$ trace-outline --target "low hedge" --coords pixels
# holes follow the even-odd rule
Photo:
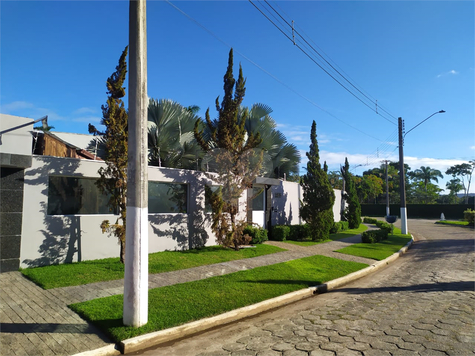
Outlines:
[[[272,232],[271,239],[275,241],[286,241],[290,233],[290,226],[284,225],[277,225],[272,228]]]
[[[374,218],[364,217],[363,222],[369,224],[376,224],[378,220]]]
[[[309,228],[308,224],[304,224],[302,225],[290,225],[289,228],[290,228],[289,235],[286,240],[298,241],[299,240],[306,239],[309,235]]]
[[[334,222],[330,230],[330,234],[335,234],[349,229],[349,223],[346,221],[342,221],[338,222]]]
[[[372,230],[366,231],[362,233],[362,242],[365,243],[375,243],[379,242],[388,238],[389,233],[387,229],[381,229],[379,230]]]
[[[250,243],[253,244],[260,244],[268,240],[268,235],[267,230],[257,226],[248,225],[244,230],[243,233],[249,235],[252,239]]]
[[[466,220],[467,221],[469,225],[474,226],[475,224],[475,211],[471,209],[468,209],[464,211],[464,220]]]

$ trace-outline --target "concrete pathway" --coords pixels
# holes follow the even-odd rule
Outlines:
[[[35,355],[70,355],[110,345],[111,341],[99,329],[85,321],[66,306],[70,304],[123,293],[123,280],[94,283],[85,285],[44,290],[22,276],[20,272],[0,273],[0,321],[1,325],[0,344],[0,355]],[[227,262],[177,271],[151,275],[149,277],[149,288],[154,288],[192,281],[278,263],[318,254],[370,264],[375,261],[332,252],[335,250],[361,241],[360,235],[341,240],[307,247],[303,247],[285,243],[269,242],[271,244],[286,248],[288,251],[247,259]]]

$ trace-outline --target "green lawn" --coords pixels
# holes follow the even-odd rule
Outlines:
[[[378,260],[379,261],[384,259],[399,251],[399,249],[406,245],[411,239],[411,235],[402,235],[400,229],[394,227],[394,234],[389,236],[387,240],[372,244],[364,243],[355,244],[336,251],[342,253],[372,259]]]
[[[437,221],[436,224],[454,225],[461,226],[469,226],[469,225],[468,221],[451,221],[445,220],[443,221]]]
[[[316,285],[335,279],[366,267],[366,264],[345,261],[319,255],[234,273],[226,275],[149,290],[149,310],[148,323],[140,328],[126,327],[122,325],[123,296],[119,295],[71,305],[70,308],[105,331],[115,342],[139,335],[172,327],[192,321],[219,314],[291,292],[297,290]]]
[[[301,246],[309,246],[323,243],[331,241],[339,240],[345,238],[360,234],[368,229],[367,225],[361,224],[360,225],[357,229],[351,229],[335,234],[331,234],[329,239],[324,241],[313,241],[309,240],[299,241],[294,241],[288,240],[282,242],[298,245]]]
[[[56,265],[26,269],[22,269],[21,273],[40,286],[45,289],[79,285],[102,281],[106,281],[120,279],[124,278],[124,266],[120,263],[119,258],[110,258],[105,259],[66,264]],[[201,249],[182,251],[167,251],[149,254],[149,273],[153,274],[190,268],[205,265],[260,256],[280,252],[286,250],[270,245],[260,244],[253,248],[246,248],[236,251],[218,246],[205,247]]]

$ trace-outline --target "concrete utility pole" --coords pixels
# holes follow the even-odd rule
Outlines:
[[[400,194],[401,206],[400,210],[401,218],[401,230],[402,234],[408,234],[407,219],[406,201],[405,186],[404,158],[403,151],[404,137],[410,132],[433,116],[440,113],[445,113],[444,109],[434,113],[413,127],[404,134],[404,122],[400,116],[398,119],[399,143],[399,152],[400,174]]]
[[[385,181],[386,179],[386,216],[389,216],[390,214],[389,196],[388,181],[388,163],[391,161],[387,160],[382,161],[385,162],[386,174]]]
[[[127,198],[126,243],[126,249],[124,287],[123,323],[128,326],[140,327],[148,322],[148,199],[147,114],[148,107],[147,84],[147,53],[146,30],[146,0],[130,0],[129,7],[129,100],[128,143],[128,168],[127,177],[128,181]]]
[[[406,199],[405,188],[405,181],[404,162],[403,145],[403,141],[404,121],[400,116],[398,119],[399,143],[399,156],[400,174],[399,172],[400,180],[400,197],[401,205],[400,209],[401,229],[402,234],[408,234],[407,219]]]

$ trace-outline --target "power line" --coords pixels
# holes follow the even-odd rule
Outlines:
[[[318,51],[296,30],[294,28],[293,24],[291,25],[287,20],[283,18],[277,10],[266,0],[264,0],[267,5],[290,27],[291,27],[293,32],[297,33],[312,50],[316,53],[335,71],[347,82],[353,87],[360,93],[374,104],[375,104],[377,108],[377,100],[375,103],[374,99],[370,98],[361,90],[350,81],[346,76],[342,74]],[[386,111],[384,108],[380,107],[386,113],[396,120],[398,119],[393,115]]]
[[[379,112],[377,103],[357,87],[344,75],[337,69],[317,50],[296,30],[294,28],[276,9],[265,0],[265,2],[292,30],[292,34],[295,32],[305,43],[314,52],[342,78],[374,105],[375,109],[372,107],[339,80],[319,63],[299,45],[295,41],[294,36],[292,38],[288,35],[258,7],[251,0],[248,1],[288,39],[329,76],[364,105],[389,122],[396,125],[396,123]],[[380,109],[395,119],[396,118],[379,105]]]
[[[385,142],[380,139],[363,131],[339,118],[325,109],[321,107],[313,101],[300,93],[285,83],[269,72],[252,60],[236,49],[234,51],[252,64],[275,80],[297,95],[302,98],[328,115],[344,124],[353,129],[359,132],[380,142]],[[213,37],[229,48],[233,48],[232,46],[223,40],[210,30],[172,3],[168,0],[165,0],[168,4],[174,8],[179,12],[204,30]]]

